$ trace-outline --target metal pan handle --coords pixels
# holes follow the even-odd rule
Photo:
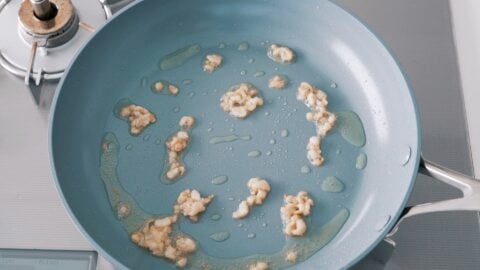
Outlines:
[[[475,179],[457,172],[444,167],[421,157],[419,172],[425,175],[430,176],[462,191],[463,197],[459,198],[430,203],[426,203],[408,207],[405,209],[397,223],[391,231],[386,237],[388,238],[394,235],[397,231],[401,222],[407,218],[418,215],[437,212],[454,211],[480,211],[480,180]]]

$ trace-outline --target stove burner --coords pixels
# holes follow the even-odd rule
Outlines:
[[[20,23],[20,31],[24,39],[29,43],[36,41],[38,42],[38,46],[51,47],[55,47],[63,44],[72,38],[76,33],[79,27],[79,20],[74,8],[70,0],[30,0],[28,1],[23,1],[18,14]]]
[[[70,61],[91,35],[94,30],[102,24],[114,13],[134,0],[0,0],[0,40],[0,65],[11,73],[24,79],[25,83],[31,91],[36,102],[41,106],[42,96],[53,93],[56,84],[63,74],[65,69]]]

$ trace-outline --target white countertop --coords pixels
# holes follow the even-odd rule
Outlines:
[[[476,0],[450,0],[455,41],[457,50],[461,81],[464,97],[471,149],[474,166],[475,176],[480,179],[480,1]]]
[[[55,187],[53,177],[51,173],[48,152],[48,116],[46,111],[38,108],[22,80],[11,75],[0,69],[0,82],[8,81],[8,84],[0,84],[0,212],[0,248],[19,249],[78,250],[94,250],[90,244],[76,228],[65,210]],[[103,270],[114,269],[111,265],[99,256],[97,270]]]
[[[6,80],[10,82],[6,88],[3,83],[0,92],[0,196],[2,203],[8,202],[8,206],[4,205],[0,206],[0,246],[12,248],[31,248],[34,243],[38,248],[51,249],[61,249],[90,250],[91,247],[75,228],[63,207],[55,187],[50,169],[48,150],[47,116],[45,112],[40,113],[29,92],[21,79],[13,78],[3,70],[0,70],[0,81]],[[35,233],[20,233],[28,229],[35,226]],[[54,237],[55,241],[44,241]]]

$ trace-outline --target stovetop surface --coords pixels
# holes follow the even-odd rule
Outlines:
[[[391,49],[404,69],[414,89],[420,111],[423,131],[423,153],[427,158],[468,175],[472,175],[472,163],[464,111],[463,100],[451,27],[448,0],[401,1],[389,0],[337,0],[340,4],[350,10],[368,24]],[[91,250],[91,246],[74,227],[62,205],[55,188],[48,159],[47,131],[48,123],[48,110],[37,107],[23,81],[0,68],[0,248]],[[480,265],[480,237],[477,213],[439,213],[411,218],[403,224],[394,239],[398,243],[390,260],[386,264],[385,269],[478,269]],[[410,200],[410,204],[451,198],[461,195],[459,191],[420,175]],[[384,268],[370,260],[365,260],[354,269],[367,269]]]
[[[452,30],[449,4],[447,0],[404,1],[386,0],[367,0],[363,1],[339,0],[338,2],[349,9],[367,23],[378,36],[385,42],[402,66],[414,90],[421,116],[422,132],[422,152],[425,157],[443,165],[468,175],[472,175],[473,171],[463,100]],[[477,213],[437,213],[410,218],[403,224],[395,237],[397,246],[390,261],[386,265],[385,269],[480,269],[480,237]],[[420,175],[417,180],[409,205],[461,196],[460,192],[450,187]],[[358,269],[371,269],[364,265]]]

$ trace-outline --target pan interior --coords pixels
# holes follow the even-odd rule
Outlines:
[[[334,269],[347,265],[363,255],[387,230],[402,207],[413,183],[418,155],[419,133],[415,108],[409,89],[397,65],[384,47],[364,26],[338,7],[326,1],[240,1],[142,1],[114,19],[95,36],[78,56],[63,81],[57,99],[52,125],[52,154],[59,187],[72,214],[81,228],[96,245],[122,266],[135,269],[149,269],[171,265],[132,244],[123,225],[112,210],[99,172],[101,141],[107,131],[115,134],[119,144],[118,178],[122,186],[145,212],[155,215],[171,214],[172,205],[179,192],[187,188],[196,188],[203,194],[212,194],[216,196],[198,223],[181,220],[180,228],[197,240],[203,252],[221,258],[231,258],[279,252],[285,244],[279,212],[284,193],[295,194],[302,189],[308,191],[315,202],[314,211],[309,220],[310,227],[323,226],[343,209],[348,209],[350,216],[338,235],[310,259],[295,266],[301,269],[316,267]],[[343,139],[337,126],[321,143],[326,162],[319,168],[311,166],[306,157],[305,147],[309,137],[315,134],[314,125],[304,119],[309,109],[295,98],[296,90],[301,81],[308,81],[328,93],[330,111],[334,112],[353,111],[359,115],[364,125],[367,142],[364,147],[356,147]],[[196,116],[197,122],[192,131],[192,141],[184,160],[188,169],[187,175],[171,185],[164,185],[160,179],[166,156],[164,144],[168,137],[178,130],[178,120],[185,115]],[[236,120],[223,111],[219,104],[220,97],[231,85],[247,81],[259,89],[265,104],[245,120]],[[149,127],[138,137],[129,135],[127,123],[114,116],[116,102],[126,98],[149,109],[157,115],[157,123]],[[267,179],[273,188],[264,204],[253,209],[248,218],[238,221],[232,219],[231,214],[248,194],[246,182],[255,175]],[[202,50],[179,67],[169,70],[159,69],[159,60],[168,53],[193,44],[201,45]],[[265,48],[272,43],[286,44],[297,53],[297,61],[290,65],[281,65],[268,59]],[[211,74],[202,71],[203,57],[210,53],[219,53],[226,59],[221,68]],[[166,80],[178,86],[181,92],[176,96],[156,94],[150,90],[156,80]],[[340,193],[323,192],[320,185],[328,176],[335,176],[345,184],[345,190]],[[268,80],[275,74],[287,75],[290,84],[283,90],[268,89]],[[213,137],[233,134],[252,138],[212,145],[209,141]],[[230,232],[230,238],[220,243],[210,239],[211,233]],[[364,170],[356,169],[356,158],[362,152],[369,158]],[[228,181],[221,185],[212,185],[210,180],[219,175],[227,175]],[[248,50],[237,50],[242,41],[249,44]],[[251,151],[260,151],[259,157],[248,156]],[[304,166],[312,168],[310,173],[301,173]],[[221,215],[220,220],[212,220],[211,215]]]

